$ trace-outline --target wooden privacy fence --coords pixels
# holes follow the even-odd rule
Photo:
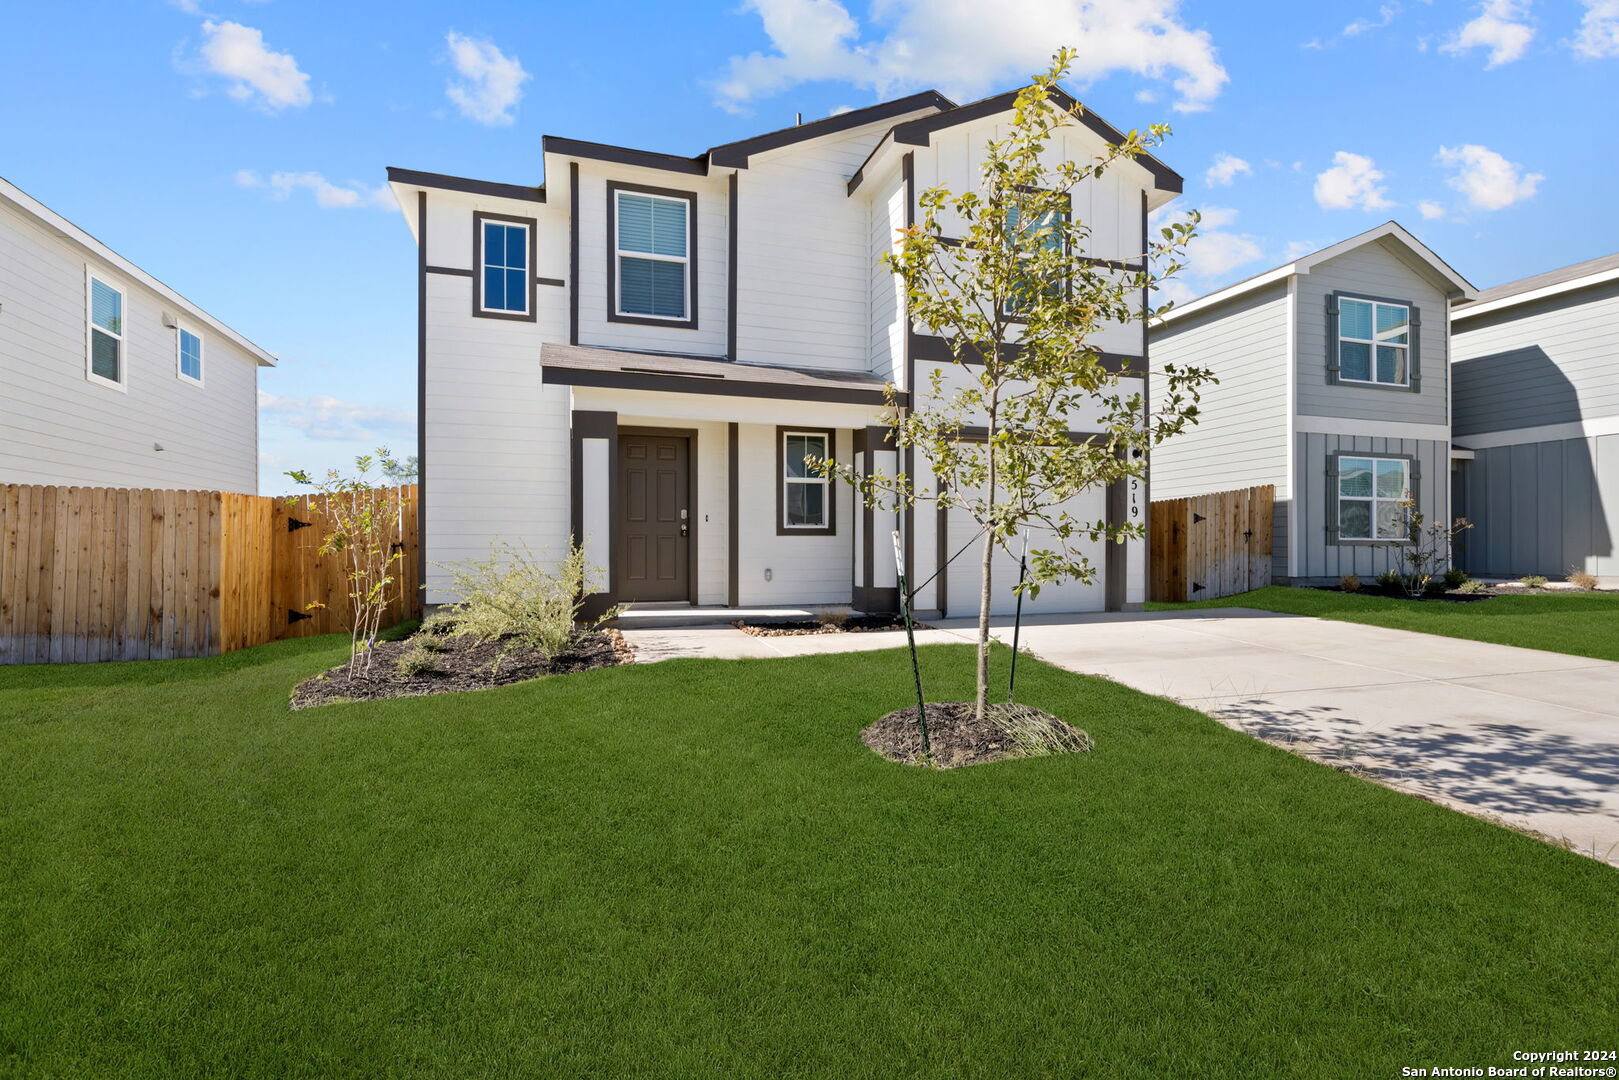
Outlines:
[[[1274,486],[1266,486],[1151,502],[1149,599],[1156,601],[1179,602],[1224,597],[1270,584]]]
[[[321,499],[289,508],[286,499],[204,491],[0,485],[0,663],[56,663],[208,656],[284,638],[341,631],[347,627],[350,589],[342,557],[318,552],[328,526]],[[409,485],[403,512],[389,527],[406,558],[395,564],[396,583],[384,625],[421,614],[416,487]]]

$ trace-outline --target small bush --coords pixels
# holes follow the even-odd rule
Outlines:
[[[825,611],[818,614],[817,621],[820,626],[829,630],[838,631],[843,629],[849,620],[849,614],[841,611]]]
[[[1548,584],[1548,580],[1545,576],[1537,575],[1527,575],[1519,579],[1519,583],[1526,588],[1534,589],[1543,588]]]
[[[1457,591],[1466,594],[1475,594],[1487,591],[1487,586],[1482,582],[1469,579],[1463,582],[1457,587]]]
[[[396,669],[399,674],[408,678],[426,673],[433,669],[434,659],[426,649],[417,646],[409,649],[400,655],[396,662]]]
[[[1470,580],[1466,572],[1452,566],[1444,572],[1443,579],[1445,588],[1454,590],[1460,588]]]
[[[1567,574],[1567,578],[1570,584],[1583,591],[1593,591],[1598,588],[1599,582],[1596,576],[1578,568],[1570,568]]]
[[[1401,575],[1397,570],[1390,569],[1384,571],[1377,575],[1376,581],[1379,586],[1385,589],[1403,589],[1404,583]]]
[[[1443,595],[1446,591],[1446,587],[1442,580],[1430,580],[1423,586],[1422,595],[1429,597],[1438,597]]]
[[[1341,591],[1348,593],[1358,592],[1362,586],[1361,582],[1358,576],[1353,574],[1346,574],[1341,577],[1339,585]]]
[[[571,544],[554,571],[541,566],[526,547],[496,543],[487,559],[447,565],[451,577],[447,589],[462,598],[429,617],[422,628],[440,634],[442,625],[452,627],[448,632],[468,635],[479,641],[510,639],[537,651],[547,661],[565,651],[581,632],[577,616],[585,594],[588,571],[582,549]],[[585,629],[591,629],[618,614],[615,608]]]

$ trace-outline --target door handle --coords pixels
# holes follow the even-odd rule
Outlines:
[[[686,524],[682,523],[680,527],[680,536],[684,538],[688,536],[689,529]]]

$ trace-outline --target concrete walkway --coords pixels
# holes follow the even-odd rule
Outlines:
[[[1578,850],[1619,864],[1619,663],[1341,622],[1235,608],[1114,615],[1036,617],[1023,622],[1022,645],[1040,658],[1075,672],[1104,676],[1146,692],[1179,700],[1235,728],[1332,763],[1358,766],[1389,784],[1471,813],[1497,817],[1571,843]],[[676,656],[775,657],[900,647],[903,633],[868,633],[758,638],[725,626],[625,631],[643,662]],[[972,620],[949,620],[918,634],[918,644],[971,641],[975,628]],[[1010,640],[1010,623],[995,621],[996,637]]]

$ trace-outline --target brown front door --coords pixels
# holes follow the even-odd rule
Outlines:
[[[689,501],[689,439],[683,436],[627,435],[619,436],[619,504],[618,599],[626,602],[677,601],[690,599],[689,560],[692,522]]]

